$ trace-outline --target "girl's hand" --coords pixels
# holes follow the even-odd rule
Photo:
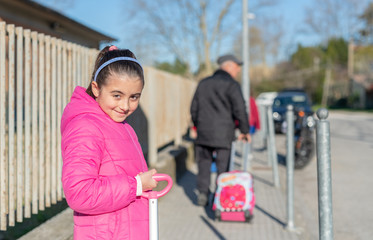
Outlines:
[[[152,176],[158,172],[154,169],[152,169],[146,172],[142,173],[139,174],[140,180],[141,178],[142,188],[143,192],[150,190],[151,190],[156,187],[158,182],[153,179]]]

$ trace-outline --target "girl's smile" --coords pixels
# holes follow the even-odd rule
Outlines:
[[[107,77],[106,84],[98,88],[97,82],[92,82],[92,91],[96,98],[96,100],[101,108],[113,121],[118,122],[122,122],[137,109],[142,91],[143,87],[143,83],[140,78],[135,77],[130,77],[127,75],[119,75],[113,74]]]

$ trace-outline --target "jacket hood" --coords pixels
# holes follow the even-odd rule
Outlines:
[[[82,87],[78,86],[77,86],[74,91],[70,100],[70,101],[65,108],[62,116],[61,123],[61,133],[63,133],[67,124],[74,118],[82,114],[90,113],[95,114],[106,116],[106,115],[101,109],[97,102],[91,96],[86,93],[86,89]]]

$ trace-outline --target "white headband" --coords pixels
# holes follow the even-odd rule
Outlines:
[[[138,62],[135,58],[127,57],[117,57],[112,59],[111,59],[102,64],[97,70],[95,74],[93,82],[94,81],[96,81],[96,79],[101,70],[108,65],[114,62],[121,61],[125,60],[134,62],[138,64],[141,68],[143,71],[143,69],[139,61]]]

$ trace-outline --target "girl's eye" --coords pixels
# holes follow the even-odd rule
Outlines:
[[[130,99],[134,100],[138,100],[140,96],[136,95],[130,97],[132,98]]]
[[[117,95],[113,95],[114,98],[119,99],[120,99],[120,95],[119,94]]]

